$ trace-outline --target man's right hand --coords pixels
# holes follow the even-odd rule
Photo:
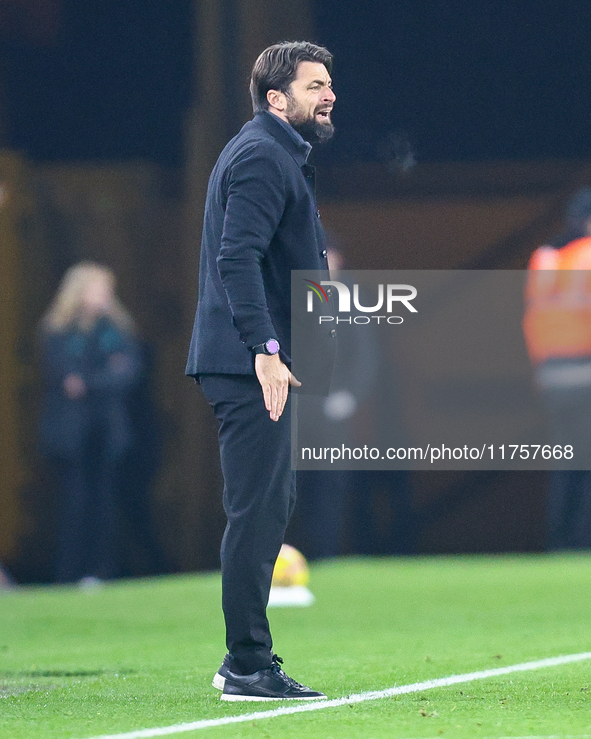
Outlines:
[[[256,354],[255,359],[255,371],[262,388],[265,405],[273,421],[278,421],[283,412],[288,395],[289,385],[300,388],[301,384],[283,363],[278,355]]]

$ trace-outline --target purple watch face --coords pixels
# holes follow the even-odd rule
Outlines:
[[[273,355],[278,353],[280,348],[279,342],[275,339],[269,339],[266,343],[266,349],[268,353]]]

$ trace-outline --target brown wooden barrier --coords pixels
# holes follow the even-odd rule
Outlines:
[[[46,579],[53,540],[55,492],[34,444],[40,381],[35,348],[35,328],[66,267],[81,259],[95,259],[111,266],[119,278],[121,297],[138,321],[142,337],[155,349],[155,400],[164,419],[164,459],[150,498],[154,523],[173,568],[183,570],[216,567],[223,520],[214,420],[193,383],[182,375],[195,307],[202,188],[196,180],[185,187],[181,172],[165,172],[141,163],[28,167],[13,154],[0,157],[0,197],[8,193],[0,208],[0,305],[3,345],[0,361],[0,558],[22,580]],[[400,268],[523,267],[531,250],[559,228],[562,206],[573,191],[591,180],[589,162],[553,162],[523,164],[419,165],[410,177],[402,178],[380,165],[320,172],[320,205],[323,221],[352,268]],[[530,549],[542,546],[543,476],[479,478],[424,474],[415,476],[416,504],[425,521],[421,546],[424,551]],[[142,572],[141,555],[135,571]]]

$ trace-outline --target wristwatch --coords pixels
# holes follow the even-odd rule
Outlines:
[[[259,354],[274,355],[278,353],[280,349],[280,345],[277,339],[271,338],[265,342],[261,344],[254,346],[252,350],[254,354]]]

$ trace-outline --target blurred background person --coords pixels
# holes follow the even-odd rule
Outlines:
[[[310,559],[331,558],[343,553],[343,540],[346,518],[346,497],[350,472],[345,470],[298,470],[297,475],[298,496],[293,516],[285,540],[292,542]],[[330,393],[327,397],[303,395],[298,396],[298,422],[307,428],[306,438],[310,438],[310,429],[319,431],[318,443],[338,444],[346,430],[346,424],[357,408],[357,399],[350,389],[352,385],[355,392],[359,393],[359,377],[364,377],[363,370],[367,364],[367,358],[362,356],[359,347],[351,342],[341,341],[339,336]],[[344,279],[339,273],[344,267],[343,255],[334,244],[334,236],[328,232],[327,260],[331,279]]]
[[[131,429],[126,403],[140,370],[139,352],[131,317],[116,297],[114,274],[107,268],[88,261],[72,266],[66,273],[54,299],[40,324],[40,334],[45,392],[40,428],[41,448],[54,463],[59,479],[61,494],[54,576],[57,582],[89,582],[118,576],[117,527],[118,516],[117,492],[121,459],[131,443]]]
[[[297,470],[298,499],[293,519],[287,537],[310,559],[333,557],[348,551],[361,554],[415,554],[418,534],[418,517],[413,507],[410,474],[407,470]],[[373,326],[339,326],[336,358],[329,396],[325,398],[302,395],[298,397],[298,425],[305,430],[306,446],[364,446],[374,436],[376,423],[390,422],[392,417],[397,419],[396,427],[401,436],[404,423],[393,362],[380,378],[379,339]],[[331,278],[346,283],[352,289],[352,276],[342,271],[345,267],[343,254],[334,244],[335,238],[329,234],[328,262]],[[365,303],[372,304],[369,296]]]
[[[349,493],[351,525],[351,547],[354,552],[365,555],[411,555],[416,553],[420,531],[419,515],[413,504],[413,488],[410,471],[405,469],[360,469],[349,472]],[[396,341],[390,337],[391,346],[389,350],[376,336],[372,353],[379,358],[374,373],[372,387],[357,417],[353,446],[379,446],[379,439],[387,438],[393,447],[404,447],[409,445],[409,441],[403,399],[403,385],[399,378],[397,347]],[[372,304],[369,298],[365,304]]]
[[[164,419],[154,400],[154,380],[155,352],[148,342],[139,340],[140,365],[139,374],[129,391],[126,404],[132,431],[130,443],[122,459],[118,476],[118,498],[121,517],[121,551],[122,569],[119,574],[124,577],[140,574],[160,574],[172,571],[173,567],[160,542],[154,526],[151,507],[151,493],[163,461]]]
[[[574,446],[574,459],[581,462],[580,469],[552,471],[547,510],[547,549],[591,549],[591,472],[589,468],[591,441],[591,187],[577,191],[568,204],[563,232],[533,253],[528,266],[524,328],[527,347],[535,369],[535,379],[548,413],[552,445]]]

